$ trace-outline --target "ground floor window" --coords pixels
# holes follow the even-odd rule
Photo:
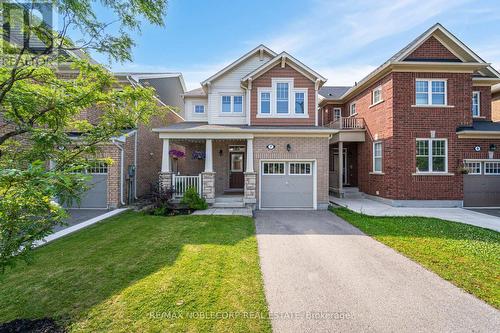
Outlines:
[[[378,173],[382,172],[382,142],[374,142],[373,145],[373,172],[378,172]]]
[[[416,144],[416,169],[417,173],[442,173],[447,172],[447,139],[417,139]]]

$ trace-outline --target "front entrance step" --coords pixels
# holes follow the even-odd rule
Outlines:
[[[223,196],[221,197],[216,197],[215,199],[215,203],[211,206],[214,208],[241,208],[245,207],[242,196]]]
[[[344,198],[349,198],[353,199],[358,198],[363,198],[363,193],[359,191],[359,188],[355,187],[345,187],[343,188]]]

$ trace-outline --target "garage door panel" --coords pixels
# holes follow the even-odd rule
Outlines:
[[[500,207],[500,176],[488,175],[464,175],[464,206],[469,207]]]
[[[73,202],[70,208],[107,208],[107,174],[95,174],[87,183],[90,189],[82,195],[80,202]]]

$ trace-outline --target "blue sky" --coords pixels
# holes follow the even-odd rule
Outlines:
[[[496,0],[428,0],[355,0],[351,1],[325,0],[286,0],[218,1],[170,0],[165,20],[167,24],[162,28],[145,24],[140,35],[134,36],[137,45],[133,50],[133,63],[108,64],[115,71],[182,72],[189,90],[198,87],[200,82],[261,43],[277,52],[286,51],[329,79],[326,85],[352,85],[433,24],[440,22],[484,59],[500,70],[500,1]],[[108,65],[106,57],[95,55],[95,59]]]

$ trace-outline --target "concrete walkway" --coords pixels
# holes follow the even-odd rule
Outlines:
[[[210,209],[203,210],[199,210],[192,213],[192,215],[232,215],[247,216],[252,217],[252,209],[248,208],[208,208]]]
[[[500,231],[500,218],[493,216],[461,208],[424,208],[402,207],[394,207],[380,202],[366,198],[338,198],[330,196],[330,201],[338,205],[346,207],[354,211],[365,214],[375,216],[414,216],[431,217],[468,224],[498,231]]]
[[[266,294],[274,332],[495,332],[500,326],[500,315],[497,310],[432,273],[386,246],[365,235],[351,225],[327,211],[258,211],[256,215],[257,238]]]

